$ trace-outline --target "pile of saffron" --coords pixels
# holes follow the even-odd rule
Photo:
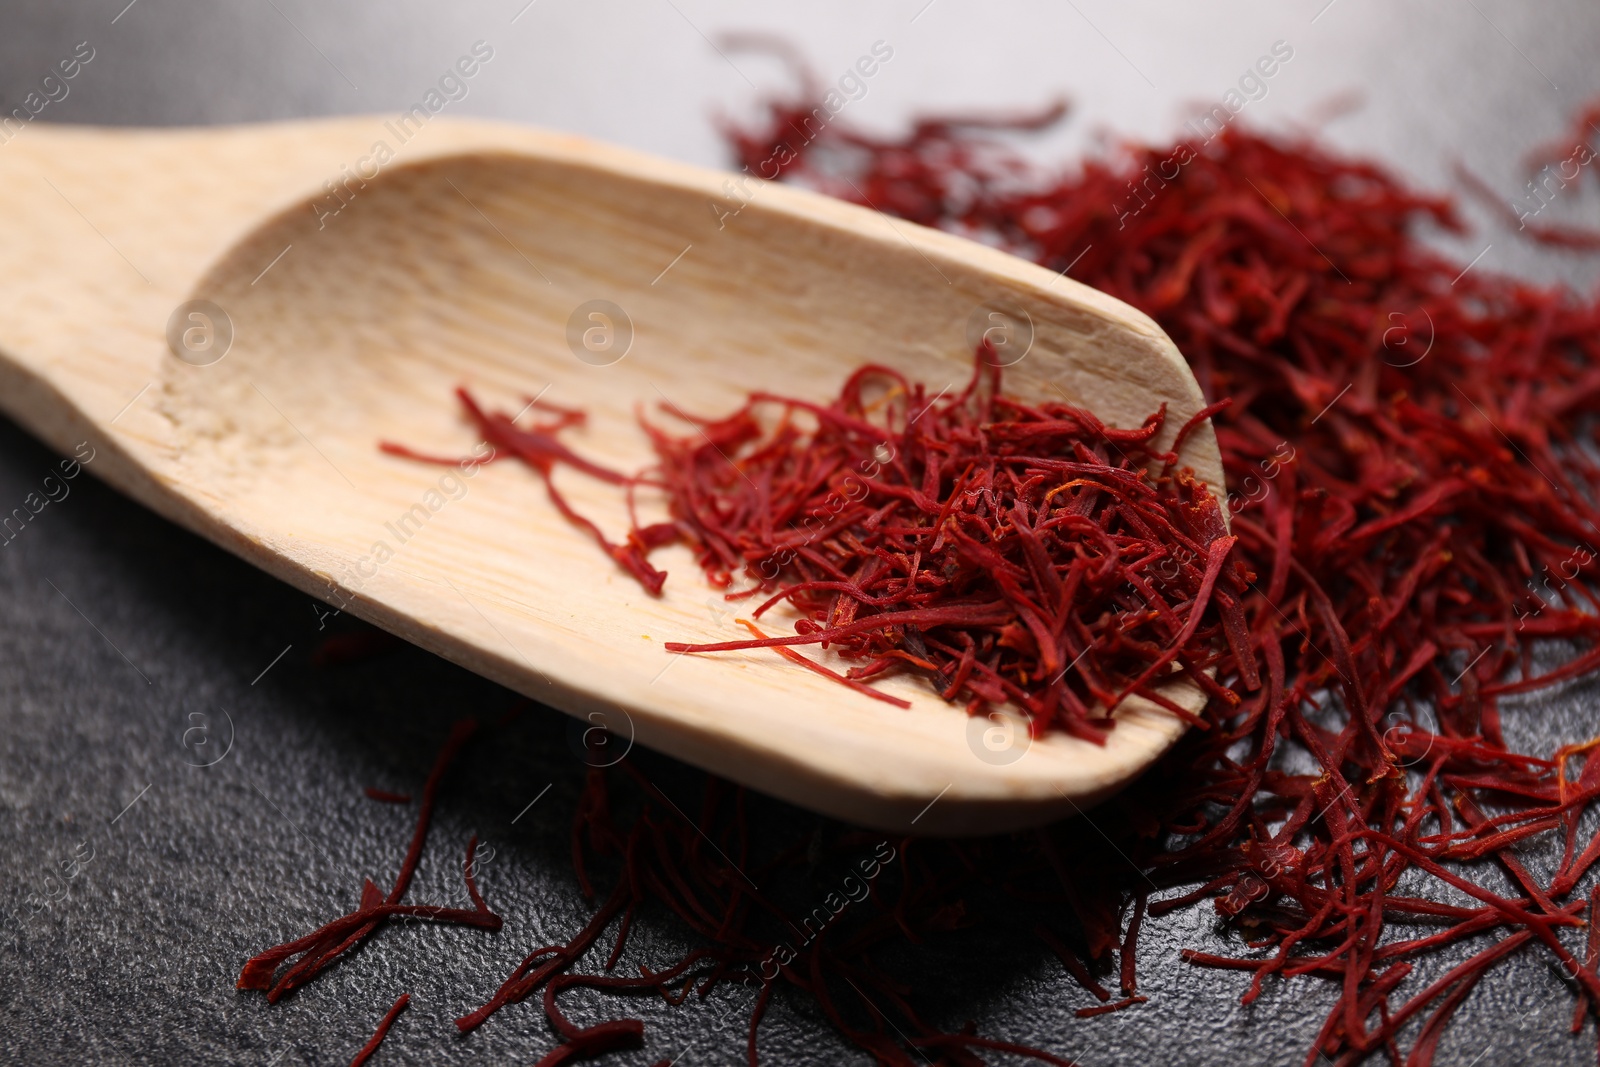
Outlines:
[[[650,550],[679,540],[691,543],[709,580],[732,600],[755,600],[754,620],[785,600],[802,612],[794,636],[769,637],[745,619],[752,639],[695,645],[668,641],[667,652],[715,652],[765,647],[859,692],[904,708],[910,704],[867,683],[904,671],[924,676],[946,700],[962,700],[975,716],[1010,704],[1025,713],[1036,736],[1054,728],[1099,741],[1115,721],[1106,715],[1132,693],[1198,722],[1163,691],[1177,676],[1232,700],[1211,676],[1223,647],[1248,664],[1242,596],[1248,576],[1228,564],[1232,544],[1217,498],[1177,463],[1184,438],[1212,413],[1203,409],[1178,429],[1165,449],[1155,446],[1166,424],[1164,408],[1133,429],[1109,428],[1087,411],[1056,402],[1026,404],[1003,395],[999,360],[985,341],[965,389],[940,398],[886,366],[857,369],[829,405],[759,393],[728,417],[696,421],[694,433],[679,437],[644,422],[660,462],[627,478],[584,460],[554,437],[583,418],[574,411],[529,428],[503,413],[487,413],[465,389],[457,391],[465,412],[500,457],[519,457],[543,479],[554,505],[651,593],[659,594],[667,577],[646,559]],[[616,544],[567,503],[552,479],[556,462],[609,482],[661,489],[670,503],[672,521],[632,529]],[[798,653],[794,647],[815,643],[859,664],[843,675]],[[382,444],[390,454],[450,464],[392,443]]]
[[[1185,952],[1190,965],[1238,971],[1247,1004],[1271,981],[1323,980],[1334,1002],[1304,1061],[1431,1063],[1452,1019],[1494,967],[1521,952],[1543,952],[1572,988],[1574,1033],[1600,1008],[1599,837],[1583,830],[1600,794],[1600,739],[1539,753],[1507,747],[1501,714],[1535,715],[1507,698],[1559,686],[1600,669],[1595,438],[1600,405],[1600,304],[1560,288],[1539,289],[1455,262],[1429,247],[1427,231],[1463,229],[1449,198],[1416,194],[1378,165],[1231,125],[1207,142],[1127,147],[1062,174],[1040,172],[1008,148],[999,122],[928,120],[889,140],[807,123],[810,101],[778,101],[759,129],[730,131],[741,163],[927,225],[984,238],[1152,314],[1185,353],[1209,401],[1227,473],[1234,542],[1214,568],[1215,529],[1173,527],[1196,551],[1178,602],[1196,610],[1168,617],[1154,587],[1124,609],[1149,612],[1167,643],[1144,662],[1214,666],[1218,684],[1202,720],[1155,771],[1092,815],[1035,832],[977,841],[901,840],[899,869],[854,910],[775,958],[763,924],[798,926],[768,887],[807,865],[807,840],[774,843],[776,858],[752,860],[742,791],[713,780],[693,821],[629,763],[619,770],[634,799],[622,815],[606,772],[593,771],[573,830],[580,885],[591,893],[584,847],[621,868],[591,923],[569,943],[535,950],[463,1029],[542,988],[546,1015],[562,1040],[546,1064],[645,1040],[638,1019],[579,1027],[558,1011],[557,994],[572,985],[687,999],[735,982],[759,990],[746,1030],[747,1060],[758,1063],[760,1018],[780,988],[812,1000],[848,1040],[884,1064],[976,1064],[987,1049],[1067,1063],[1073,1034],[1058,1035],[1059,1051],[1026,1049],[919,1010],[915,987],[885,957],[995,922],[995,894],[1037,920],[1035,935],[1094,1001],[1077,1014],[1161,1010],[1138,994],[1138,934],[1145,920],[1204,903],[1243,940],[1235,954]],[[852,626],[912,592],[919,569],[848,544],[785,543],[784,521],[733,492],[706,494],[692,442],[656,437],[675,520],[598,543],[647,586],[658,574],[643,557],[667,540],[689,539],[715,582],[754,562],[765,592],[793,599],[808,616],[797,637],[829,641],[863,661],[854,680],[891,667],[954,681],[908,637],[863,640]],[[976,633],[964,694],[984,702],[986,683],[1064,729],[1082,729],[1068,697],[1035,684],[1052,650],[1018,613],[1019,627],[984,653]],[[624,957],[636,907],[663,904],[695,932],[701,946],[670,963],[638,964],[639,978],[571,972],[616,921],[607,972]],[[964,509],[954,528],[983,543],[968,516],[984,516],[1022,552],[984,571],[996,587],[1017,568],[1048,589],[1025,544],[1044,511],[1012,482],[1012,513]],[[746,430],[739,444],[750,470],[801,461],[821,429]],[[926,517],[931,500],[964,502],[966,470],[940,467],[939,482],[905,510]],[[545,475],[560,461],[550,429],[519,453]],[[1096,665],[1069,686],[1076,699],[1122,692],[1145,668],[1097,691]],[[1583,248],[1583,236],[1545,227],[1532,235],[1555,249]],[[787,484],[800,509],[833,472]],[[901,518],[905,549],[939,533]],[[769,576],[759,566],[780,545],[796,552]],[[1196,645],[1171,628],[1179,616],[1209,639]],[[1552,853],[1542,871],[1524,861],[1530,844]],[[1108,494],[1123,476],[1104,470],[1092,492]],[[1013,423],[1063,413],[1011,410]]]
[[[728,599],[759,599],[753,618],[786,601],[802,612],[794,637],[765,637],[709,644],[666,643],[667,652],[711,652],[770,647],[868,694],[908,707],[862,683],[905,670],[925,676],[946,700],[962,699],[975,716],[1008,704],[1025,713],[1036,736],[1054,728],[1099,741],[1112,721],[1104,715],[1133,693],[1194,719],[1159,690],[1176,673],[1225,695],[1209,676],[1226,637],[1242,657],[1246,635],[1240,600],[1246,578],[1228,564],[1232,543],[1216,498],[1177,463],[1182,440],[1211,413],[1201,412],[1178,430],[1170,450],[1156,449],[1164,411],[1132,429],[1108,428],[1087,411],[1048,401],[1030,405],[1004,395],[995,349],[983,343],[967,388],[947,398],[934,397],[890,368],[868,365],[849,376],[837,401],[824,405],[759,393],[733,415],[700,424],[693,435],[678,438],[648,426],[660,463],[648,473],[666,491],[674,518],[713,584],[725,588],[742,577],[752,584]],[[811,643],[861,663],[842,677],[792,651]]]
[[[1600,1002],[1589,886],[1600,838],[1580,835],[1580,822],[1600,793],[1600,755],[1583,737],[1557,752],[1517,753],[1504,744],[1500,700],[1576,679],[1600,667],[1594,416],[1600,412],[1600,305],[1559,288],[1539,289],[1446,259],[1423,240],[1429,228],[1464,229],[1450,199],[1416,194],[1376,164],[1231,126],[1209,141],[1124,149],[1060,175],[1025,164],[983,121],[924,120],[904,139],[872,138],[833,125],[813,139],[807,101],[775,103],[761,129],[730,131],[741,163],[920,223],[983,238],[1126,301],[1153,316],[1184,351],[1209,401],[1232,401],[1215,414],[1240,562],[1257,577],[1244,599],[1252,664],[1237,660],[1221,670],[1244,700],[1212,703],[1215,730],[1193,733],[1150,782],[1107,809],[1102,824],[1130,823],[1119,843],[1140,870],[1096,893],[1063,873],[1087,946],[1096,961],[1136,934],[1139,917],[1207,900],[1252,946],[1238,958],[1188,953],[1189,962],[1250,973],[1243,999],[1255,1000],[1268,977],[1318,976],[1335,984],[1337,1000],[1307,1057],[1349,1062],[1371,1053],[1427,1064],[1452,1016],[1491,967],[1527,945],[1547,953],[1575,990],[1574,1031]],[[1541,834],[1559,857],[1537,878],[1514,848]],[[1411,978],[1422,957],[1450,950],[1460,961],[1427,984]],[[1534,656],[1536,641],[1566,641],[1564,663],[1542,670]],[[1545,227],[1532,236],[1556,248],[1583,247],[1582,235]],[[1592,153],[1592,110],[1560,147]],[[1500,868],[1470,875],[1460,865]]]

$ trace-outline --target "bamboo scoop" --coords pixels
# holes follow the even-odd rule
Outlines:
[[[1104,748],[1058,735],[1032,741],[1016,720],[971,718],[911,677],[885,686],[914,704],[908,712],[856,694],[766,652],[671,656],[662,643],[738,639],[738,611],[707,585],[686,548],[653,557],[671,573],[663,599],[652,599],[549,505],[532,474],[514,463],[481,467],[469,476],[379,453],[380,439],[465,457],[477,441],[450,392],[459,384],[511,412],[534,396],[590,411],[591,423],[568,440],[601,463],[634,470],[652,457],[634,416],[640,406],[720,415],[757,388],[825,400],[862,361],[890,364],[934,391],[966,382],[977,336],[998,326],[1009,393],[1084,405],[1112,425],[1134,425],[1166,401],[1171,432],[1203,403],[1177,349],[1152,321],[1114,299],[999,251],[816,195],[520,126],[435,118],[419,130],[368,117],[230,128],[143,130],[29,126],[0,148],[7,228],[0,255],[0,407],[64,454],[89,441],[98,478],[309,594],[572,716],[584,758],[611,763],[634,741],[825,814],[890,830],[973,834],[1041,823],[1085,808],[1133,778],[1180,736],[1181,722],[1150,704],[1130,700]],[[557,474],[574,504],[611,532],[627,528],[618,491],[565,470]],[[1211,486],[1222,485],[1218,447],[1209,428],[1187,441],[1185,460]],[[1194,686],[1174,684],[1170,696],[1192,709],[1202,702]]]

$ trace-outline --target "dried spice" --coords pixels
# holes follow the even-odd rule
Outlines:
[[[476,885],[474,862],[477,845],[475,834],[468,843],[463,870],[464,882],[473,905],[472,909],[402,903],[423,852],[442,780],[460,750],[476,732],[478,723],[468,718],[456,723],[437,757],[424,786],[415,828],[395,881],[387,896],[369,879],[364,880],[357,909],[297,939],[266,949],[246,962],[235,985],[241,990],[264,990],[271,1004],[308,982],[357,947],[391,917],[400,916],[475,927],[491,931],[500,929],[502,920],[488,908]],[[367,1045],[358,1054],[354,1063],[362,1063],[371,1055],[410,1000],[408,993],[396,1001]],[[409,803],[410,798],[369,788],[366,795],[387,802]],[[280,972],[292,960],[296,961]]]
[[[410,1005],[410,993],[403,993],[394,1003],[380,1021],[372,1036],[351,1061],[350,1067],[362,1067],[377,1050],[387,1036],[398,1016]]]
[[[1320,975],[1338,983],[1339,998],[1307,1062],[1323,1053],[1341,1063],[1377,1051],[1399,1062],[1401,1034],[1412,1040],[1408,1063],[1429,1063],[1449,1018],[1489,968],[1526,944],[1542,945],[1591,1006],[1600,978],[1560,934],[1591,919],[1591,905],[1575,893],[1600,852],[1595,838],[1579,849],[1579,822],[1600,788],[1592,744],[1545,757],[1507,750],[1500,728],[1500,698],[1556,685],[1600,667],[1593,418],[1600,400],[1600,309],[1594,301],[1470,270],[1432,251],[1420,235],[1430,227],[1462,228],[1449,199],[1415,194],[1377,165],[1338,157],[1308,141],[1267,138],[1233,125],[1209,141],[1124,149],[1065,174],[1041,174],[981,127],[925,120],[903,139],[873,138],[834,126],[814,140],[796,135],[807,106],[776,103],[765,126],[732,134],[742,164],[784,158],[784,177],[928,225],[989,240],[1131,303],[1156,318],[1187,356],[1209,400],[1233,402],[1215,415],[1241,563],[1259,577],[1243,597],[1259,693],[1238,685],[1252,665],[1224,662],[1221,677],[1242,691],[1238,708],[1212,702],[1219,730],[1191,735],[1165,766],[1164,802],[1147,807],[1138,788],[1105,812],[1140,811],[1137,833],[1118,842],[1162,892],[1202,883],[1196,891],[1149,901],[1151,916],[1208,898],[1256,949],[1241,960],[1190,954],[1191,963],[1251,970],[1250,1001],[1268,976]],[[1483,935],[1499,939],[1421,991],[1409,990],[1410,959]],[[1565,857],[1550,877],[1538,878],[1516,857],[1515,844],[1550,830],[1566,834]],[[1456,873],[1455,862],[1496,863],[1513,881],[1509,897]],[[1557,638],[1574,647],[1563,666],[1540,671],[1534,643]],[[1121,940],[1112,926],[1083,925],[1096,960]],[[1130,881],[1099,904],[1113,918],[1137,886]],[[1438,924],[1430,936],[1395,939],[1395,924]],[[1447,886],[1472,898],[1473,906],[1445,905]]]
[[[651,566],[645,557],[650,548],[666,542],[655,539],[664,533],[669,541],[677,536],[675,530],[652,528],[633,531],[624,543],[612,543],[596,525],[572,508],[554,482],[553,471],[557,464],[564,464],[610,485],[631,486],[637,479],[584,459],[558,440],[559,431],[584,424],[587,417],[585,412],[555,405],[536,397],[526,399],[525,410],[548,411],[555,417],[526,427],[504,413],[486,413],[465,388],[457,389],[457,397],[487,444],[493,448],[488,459],[450,459],[426,455],[392,442],[380,442],[380,449],[386,453],[424,462],[455,467],[468,462],[483,464],[509,457],[520,459],[542,479],[551,502],[567,520],[587,533],[599,547],[650,592],[658,595],[667,575]]]
[[[1179,430],[1170,451],[1154,447],[1165,426],[1164,408],[1133,430],[1108,428],[1089,412],[1056,402],[1026,404],[1003,395],[999,360],[986,340],[965,389],[941,399],[886,366],[857,369],[830,405],[759,393],[738,411],[679,438],[647,425],[661,463],[643,476],[666,490],[674,519],[715,586],[750,582],[728,599],[759,599],[754,618],[785,601],[801,613],[794,635],[704,644],[666,643],[666,651],[702,653],[766,647],[794,656],[793,646],[815,644],[860,664],[838,680],[851,684],[907,671],[925,676],[946,700],[961,700],[974,715],[1008,704],[1024,712],[1035,735],[1056,729],[1100,741],[1111,721],[1103,714],[1134,693],[1198,722],[1158,690],[1175,672],[1221,693],[1209,677],[1223,646],[1246,635],[1240,599],[1247,577],[1227,565],[1232,543],[1216,498],[1177,464],[1182,438],[1212,412],[1204,410]]]
[[[1239,954],[1185,952],[1189,964],[1249,974],[1243,1001],[1257,1000],[1268,980],[1323,979],[1336,997],[1305,1061],[1431,1063],[1452,1018],[1492,969],[1518,952],[1544,952],[1576,991],[1575,1020],[1600,1007],[1594,880],[1600,839],[1583,828],[1600,794],[1600,741],[1537,754],[1509,749],[1501,730],[1502,699],[1551,688],[1600,668],[1595,435],[1600,406],[1600,304],[1562,289],[1540,289],[1454,262],[1428,246],[1427,231],[1463,229],[1451,199],[1415,193],[1378,165],[1232,125],[1207,140],[1123,148],[1064,173],[1041,172],[1006,145],[1002,122],[923,120],[901,139],[806,127],[810,101],[777,101],[760,128],[729,131],[740,161],[895,215],[994,243],[1118,297],[1153,316],[1183,350],[1210,402],[1229,486],[1233,564],[1211,566],[1220,537],[1196,539],[1183,565],[1210,576],[1216,690],[1203,719],[1153,773],[1091,815],[1033,833],[978,841],[903,841],[896,889],[877,888],[849,917],[776,960],[759,924],[792,922],[767,889],[807,851],[801,838],[752,869],[741,792],[711,779],[701,815],[692,823],[629,763],[621,768],[646,800],[631,820],[614,814],[604,773],[594,771],[575,825],[574,858],[587,893],[585,846],[620,863],[617,885],[575,940],[535,951],[469,1025],[541,989],[565,1059],[643,1039],[637,1019],[580,1029],[561,1017],[555,997],[571,984],[678,999],[737,982],[757,990],[745,1051],[757,1063],[759,1020],[779,987],[810,997],[846,1038],[885,1064],[978,1063],[985,1049],[1066,1061],[925,1019],[879,958],[889,944],[932,942],[994,918],[993,892],[1039,916],[1038,936],[1096,1001],[1084,1014],[1139,1009],[1136,939],[1141,922],[1205,902],[1246,942]],[[909,642],[875,646],[854,628],[885,588],[792,545],[803,561],[774,589],[811,613],[798,634],[900,670],[942,671]],[[658,579],[643,556],[668,537],[689,537],[718,581],[766,558],[711,535],[753,525],[721,514],[687,530],[704,478],[671,489],[676,524],[601,547],[647,584]],[[636,978],[570,972],[617,921],[608,971],[625,951],[635,907],[665,903],[704,943],[674,965]],[[823,431],[729,427],[750,470],[767,461],[759,446]],[[1518,847],[1542,835],[1562,848],[1549,871],[1525,864]],[[536,429],[529,462],[581,466]],[[697,458],[660,439],[663,483]],[[1039,513],[1024,491],[1025,515],[1003,529],[1022,543]],[[1065,728],[1082,729],[1065,702],[1034,709]],[[1074,674],[1080,700],[1124,691]],[[510,447],[516,427],[473,417]],[[1164,615],[1154,587],[1130,608]],[[1535,652],[1553,641],[1567,650],[1555,668]],[[1126,999],[1114,1002],[1100,979],[1115,972]],[[961,499],[941,474],[937,500]],[[996,699],[1038,699],[1003,687]],[[1044,664],[1048,646],[1025,624]]]
[[[461,1032],[473,1031],[498,1013],[542,990],[542,1010],[563,1042],[538,1062],[544,1067],[643,1042],[645,1023],[628,1017],[580,1029],[562,1013],[556,999],[565,988],[591,988],[626,996],[657,995],[670,1004],[701,1003],[724,986],[746,990],[744,1049],[750,1063],[759,1063],[759,1024],[780,983],[806,994],[847,1038],[888,1064],[977,1063],[980,1050],[1003,1051],[1064,1067],[1072,1061],[1048,1052],[977,1035],[970,1026],[948,1033],[921,1020],[906,1000],[907,990],[871,958],[892,942],[950,931],[968,922],[958,906],[965,892],[984,879],[976,863],[984,847],[952,868],[942,845],[931,863],[911,858],[909,841],[892,846],[866,831],[842,827],[822,849],[831,860],[855,859],[835,906],[787,908],[765,887],[809,880],[819,861],[817,842],[806,837],[780,843],[770,856],[753,841],[745,790],[708,775],[699,814],[693,819],[629,758],[611,770],[591,769],[573,827],[572,856],[584,896],[596,897],[589,873],[601,862],[617,867],[616,882],[586,926],[567,943],[534,948],[487,1003],[456,1021]],[[659,969],[638,963],[634,975],[616,974],[639,908],[664,905],[705,944]],[[597,974],[573,972],[591,953],[606,952],[606,932],[617,926]],[[893,891],[882,888],[890,879],[887,867],[916,864],[916,873],[895,878]]]
[[[707,653],[764,647],[875,699],[910,706],[866,684],[905,670],[926,677],[945,700],[961,700],[974,715],[1009,704],[1022,710],[1036,735],[1057,728],[1098,742],[1114,722],[1105,713],[1134,694],[1201,722],[1160,690],[1177,675],[1231,699],[1211,678],[1223,645],[1235,642],[1235,659],[1249,664],[1241,599],[1248,576],[1227,564],[1233,543],[1215,496],[1176,463],[1183,438],[1212,412],[1198,412],[1162,451],[1154,443],[1166,427],[1164,408],[1133,429],[1110,429],[1086,411],[1057,402],[1026,404],[1003,395],[999,362],[985,341],[965,389],[938,398],[892,369],[869,365],[856,371],[829,405],[760,393],[724,419],[694,420],[694,432],[678,437],[645,421],[660,463],[636,475],[619,476],[584,460],[553,436],[582,420],[577,411],[529,429],[503,413],[486,413],[464,388],[457,393],[469,417],[501,455],[521,457],[545,482],[553,502],[649,591],[659,593],[667,576],[647,563],[650,549],[688,540],[714,587],[748,583],[729,600],[760,598],[754,619],[784,601],[801,611],[796,634],[705,644],[666,643],[668,653]],[[616,545],[566,503],[549,475],[558,461],[615,484],[660,489],[669,501],[673,521],[635,528]],[[843,675],[801,656],[791,646],[817,644],[859,664]],[[391,454],[456,464],[385,444]]]

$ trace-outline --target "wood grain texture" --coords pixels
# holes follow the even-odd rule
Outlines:
[[[581,451],[625,469],[650,460],[635,410],[667,404],[703,414],[729,410],[757,387],[824,400],[861,361],[887,363],[930,387],[959,386],[970,372],[969,316],[985,304],[1025,308],[1035,327],[1030,352],[1007,372],[1008,392],[1080,403],[1114,425],[1134,425],[1165,401],[1177,426],[1203,402],[1183,359],[1152,321],[1113,299],[995,250],[794,189],[761,183],[737,216],[720,174],[516,125],[434,119],[375,176],[328,191],[394,132],[381,117],[170,132],[35,127],[0,149],[10,233],[0,253],[0,406],[60,450],[92,441],[97,476],[286,581],[536,699],[754,787],[852,822],[923,832],[981,832],[1042,822],[1090,805],[1135,775],[1182,732],[1177,719],[1131,701],[1106,747],[1056,736],[997,753],[984,744],[987,729],[910,678],[886,686],[914,704],[904,712],[845,690],[766,653],[670,657],[662,642],[726,640],[744,633],[683,548],[662,553],[667,595],[653,600],[553,511],[528,471],[501,464],[464,477],[379,454],[379,438],[464,456],[474,441],[448,393],[459,383],[514,411],[532,394],[590,410],[591,425],[572,439]],[[195,296],[216,302],[233,325],[233,346],[220,362],[198,367],[174,357],[165,338],[173,309]],[[626,357],[606,367],[584,362],[568,346],[567,321],[579,304],[602,298],[623,308],[634,327]],[[562,471],[561,487],[606,529],[624,528],[617,492]],[[1206,482],[1222,484],[1215,438],[1207,431],[1188,441],[1184,458]],[[1186,686],[1174,698],[1198,707],[1200,694]]]

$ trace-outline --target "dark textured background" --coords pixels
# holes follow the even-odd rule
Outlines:
[[[567,861],[568,827],[583,771],[560,715],[535,710],[494,743],[470,747],[450,782],[412,899],[433,900],[457,891],[460,850],[474,831],[494,850],[480,877],[486,897],[508,921],[502,933],[394,925],[319,981],[275,1008],[232,987],[244,957],[350,909],[363,874],[387,885],[409,833],[414,811],[370,802],[362,786],[416,790],[454,717],[499,714],[511,695],[413,648],[337,671],[311,667],[308,654],[327,633],[314,603],[85,478],[0,551],[0,1063],[344,1064],[398,992],[415,996],[379,1062],[531,1062],[554,1043],[536,1006],[513,1007],[464,1041],[448,1020],[482,1001],[532,945],[566,939],[589,915]],[[878,38],[894,42],[897,56],[850,116],[879,127],[901,122],[919,100],[947,106],[1031,104],[1064,90],[1081,103],[1079,122],[1039,150],[1059,157],[1098,123],[1155,137],[1171,130],[1184,101],[1217,98],[1274,39],[1293,41],[1297,54],[1246,117],[1278,123],[1305,117],[1338,90],[1359,90],[1366,107],[1327,128],[1337,143],[1392,158],[1423,182],[1444,183],[1452,159],[1467,161],[1508,197],[1520,191],[1516,154],[1557,132],[1577,103],[1600,90],[1600,8],[1484,0],[1396,7],[1381,0],[1191,4],[901,2],[863,7],[842,1],[789,6],[653,0],[377,4],[283,0],[6,2],[0,5],[0,101],[9,109],[76,41],[91,40],[97,56],[46,118],[59,121],[208,122],[401,108],[479,37],[498,51],[462,109],[566,127],[703,163],[721,163],[711,114],[742,111],[782,74],[760,60],[725,61],[701,35],[760,26],[799,42],[824,73],[842,69]],[[1246,979],[1181,965],[1181,947],[1233,949],[1204,907],[1146,923],[1139,961],[1146,1007],[1094,1021],[1071,1016],[1089,1000],[1031,940],[1011,933],[929,949],[915,971],[953,1022],[973,1017],[984,1034],[1038,1044],[1090,1064],[1299,1062],[1326,1010],[1325,990],[1310,982],[1274,986],[1249,1010],[1237,1004]],[[1441,1064],[1593,1063],[1595,1034],[1565,1035],[1571,997],[1553,969],[1530,955],[1497,969],[1465,1006],[1438,1059]],[[735,990],[677,1011],[637,1002],[650,1025],[647,1047],[609,1062],[742,1063],[741,1041],[715,1029],[721,1012],[744,1008]],[[779,1001],[761,1031],[765,1063],[863,1063],[804,1004]],[[1507,714],[1507,737],[1534,748],[1598,733],[1593,685],[1578,685]],[[1590,282],[1593,265],[1538,256],[1493,230],[1457,242],[1464,262],[1492,243],[1480,266]],[[57,457],[0,421],[0,511],[8,512],[49,473]],[[675,956],[681,930],[649,916],[630,959],[655,963]],[[758,833],[792,832],[817,820],[776,804],[760,806]],[[695,775],[645,755],[670,789],[694,798]],[[1596,214],[1576,196],[1557,206],[1566,218]],[[1550,858],[1534,847],[1527,861],[1540,871]]]

